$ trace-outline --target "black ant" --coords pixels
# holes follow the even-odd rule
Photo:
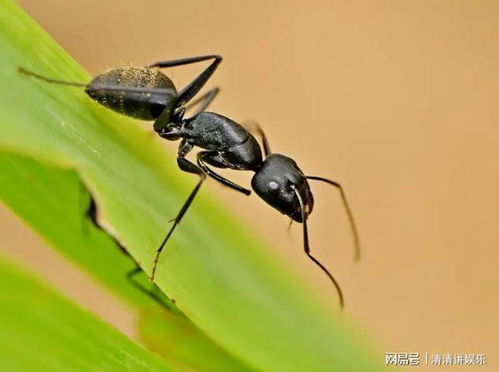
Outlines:
[[[177,164],[182,171],[198,175],[200,179],[186,200],[157,251],[154,261],[150,280],[153,281],[160,255],[165,245],[191,204],[207,176],[211,177],[224,185],[249,196],[251,191],[219,175],[208,166],[238,170],[249,170],[255,172],[251,182],[253,190],[267,203],[296,222],[303,223],[303,241],[305,254],[325,272],[337,289],[341,307],[343,307],[343,296],[340,286],[332,275],[310,252],[307,224],[307,219],[313,209],[314,199],[307,180],[321,181],[335,187],[339,190],[353,231],[356,259],[360,259],[360,248],[358,235],[352,214],[342,187],[339,183],[321,177],[305,175],[299,168],[294,160],[281,154],[272,153],[266,136],[258,124],[249,129],[222,115],[205,111],[219,92],[219,88],[215,87],[194,101],[190,102],[210,78],[222,60],[222,56],[214,55],[202,56],[154,63],[146,67],[126,67],[113,69],[96,77],[88,84],[75,83],[47,78],[21,68],[18,71],[52,83],[83,87],[88,95],[97,102],[121,114],[144,120],[154,120],[154,130],[160,136],[168,140],[181,140],[178,151]],[[165,74],[153,68],[163,68],[190,64],[212,59],[213,61],[199,76],[178,93],[172,81]],[[197,153],[196,164],[184,158],[196,146],[205,150]],[[186,110],[195,105],[200,106],[197,112],[189,118],[184,117]],[[263,158],[260,146],[249,130],[254,131],[261,137],[265,158]]]

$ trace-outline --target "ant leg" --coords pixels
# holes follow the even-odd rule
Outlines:
[[[217,167],[223,168],[227,168],[226,164],[220,156],[219,152],[215,151],[200,151],[197,156],[197,162],[199,166],[206,174],[224,185],[229,187],[246,195],[250,195],[251,191],[243,187],[238,185],[227,179],[221,176],[209,168],[205,163],[206,162]]]
[[[211,103],[220,91],[220,87],[215,87],[204,94],[184,107],[180,107],[176,113],[179,117],[183,117],[186,111],[190,109],[197,104],[201,103],[200,108],[192,115],[193,117],[206,110]],[[155,131],[161,136],[168,139],[168,136],[164,132],[166,122],[165,121],[165,116],[169,121],[171,116],[171,111],[167,111],[164,116],[163,114],[155,121],[154,126]],[[179,130],[176,128],[174,129],[170,128],[170,130]]]
[[[31,76],[43,81],[56,84],[81,87],[85,87],[88,85],[87,84],[75,82],[71,82],[63,80],[55,79],[43,76],[28,70],[22,67],[18,67],[18,72],[26,75]]]
[[[181,140],[178,150],[178,156],[179,158],[183,158],[192,150],[193,146],[193,145],[184,138],[184,139]]]
[[[162,292],[159,296],[154,290],[159,288],[153,284],[154,287],[151,290],[145,287],[136,280],[134,278],[143,271],[138,265],[126,274],[126,278],[132,285],[143,293],[151,298],[162,307],[168,310],[172,310],[172,305],[163,299],[166,298],[174,304],[175,303],[174,299],[167,298]]]
[[[214,88],[210,90],[201,96],[184,107],[186,111],[187,110],[188,110],[194,106],[199,103],[201,103],[201,106],[193,116],[194,116],[206,110],[211,103],[220,91],[220,87],[214,87]]]
[[[355,253],[355,261],[359,261],[361,256],[360,240],[354,217],[350,207],[347,200],[346,195],[344,191],[342,186],[337,182],[325,178],[314,176],[306,176],[307,179],[312,180],[316,180],[324,182],[332,186],[337,188],[340,192],[341,197],[349,220],[353,236],[354,241]]]
[[[221,55],[207,55],[205,56],[194,57],[175,60],[158,62],[148,66],[149,67],[156,67],[163,68],[183,65],[195,63],[211,59],[215,60],[197,77],[183,89],[179,92],[177,103],[180,106],[188,102],[199,92],[209,79],[223,59]]]
[[[298,189],[293,185],[290,187],[294,190],[299,202],[300,206],[301,216],[303,227],[304,250],[306,254],[316,265],[320,267],[329,278],[334,285],[338,293],[341,309],[345,308],[344,307],[344,300],[342,291],[338,283],[333,276],[316,258],[311,255],[310,251],[308,235],[307,220],[307,215],[305,211],[305,207],[302,196],[300,194]]]
[[[204,55],[202,56],[190,57],[172,60],[163,61],[159,61],[147,66],[149,68],[157,67],[160,68],[166,68],[173,67],[190,64],[196,63],[211,59],[218,59],[222,60],[222,57],[218,55]]]
[[[172,226],[159,247],[156,252],[151,275],[150,280],[154,281],[155,274],[160,255],[166,244],[176,227],[179,223],[194,199],[206,177],[206,176],[202,169],[197,166],[188,160],[182,157],[177,157],[177,163],[180,169],[188,173],[197,174],[200,178],[198,182],[195,187],[190,194],[177,215],[174,220],[173,226]]]
[[[113,85],[101,84],[99,85],[92,85],[92,89],[98,89],[110,91],[140,93],[161,94],[166,96],[172,99],[177,97],[176,93],[173,89],[167,88],[155,88],[137,87],[118,85]],[[62,80],[54,79],[40,75],[31,71],[27,70],[22,67],[18,67],[18,72],[38,79],[49,83],[72,86],[87,88],[88,84],[79,83],[75,82],[70,82]]]
[[[271,151],[269,143],[267,137],[264,132],[260,125],[255,121],[248,121],[250,122],[245,122],[241,124],[250,132],[256,133],[256,134],[260,136],[263,146],[265,157],[266,157],[271,154]]]

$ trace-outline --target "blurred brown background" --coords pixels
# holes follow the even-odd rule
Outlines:
[[[347,316],[354,318],[367,335],[379,343],[379,363],[384,363],[384,352],[487,353],[488,366],[462,370],[499,370],[497,335],[499,331],[499,169],[498,76],[499,5],[498,1],[315,1],[311,2],[221,1],[62,1],[22,0],[21,5],[93,75],[109,67],[127,63],[143,65],[148,62],[217,52],[226,58],[208,86],[219,85],[223,90],[211,109],[239,121],[255,119],[264,126],[274,151],[293,156],[306,173],[331,177],[343,183],[358,223],[364,248],[361,264],[352,263],[352,240],[338,193],[321,184],[314,184],[316,207],[311,219],[311,247],[334,272],[346,295]],[[75,297],[74,285],[80,288],[77,298],[132,335],[133,314],[56,256],[3,206],[0,210],[0,246],[9,248]],[[314,266],[302,263],[300,227],[295,225],[290,236],[287,232],[287,220],[255,197],[246,198],[212,183],[208,185],[258,233],[266,236],[306,270],[326,297],[331,295],[330,284]],[[180,87],[202,69],[203,65],[165,70]],[[246,183],[251,175],[231,173],[231,178]],[[419,366],[418,371],[447,368]],[[173,152],[177,144],[164,142]]]

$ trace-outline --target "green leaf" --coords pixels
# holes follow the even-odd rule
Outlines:
[[[169,371],[173,369],[157,356],[131,341],[112,327],[74,305],[33,278],[21,272],[0,258],[0,291],[2,295],[2,305],[0,309],[0,323],[2,324],[0,332],[0,364],[3,371]]]
[[[163,355],[171,363],[183,368],[219,371],[242,371],[248,368],[226,353],[208,338],[179,311],[167,312],[162,308],[158,308],[151,298],[135,287],[126,278],[126,274],[136,267],[133,261],[123,253],[109,236],[94,226],[86,216],[89,200],[89,196],[74,171],[54,168],[37,162],[33,159],[0,152],[0,197],[3,201],[51,244],[95,276],[105,285],[131,304],[138,316],[138,333],[145,345]],[[147,289],[149,285],[146,280],[142,288]]]
[[[16,69],[21,66],[47,76],[73,81],[86,82],[90,77],[58,46],[16,6],[9,1],[1,0],[0,21],[3,27],[0,36],[0,81],[3,87],[0,93],[0,150],[25,154],[58,167],[74,169],[95,198],[106,221],[133,257],[149,273],[155,250],[168,227],[167,220],[175,216],[196,180],[191,176],[182,175],[176,168],[174,158],[163,151],[158,140],[142,130],[139,124],[109,111],[92,102],[78,89],[47,84],[19,74]],[[156,277],[157,283],[165,293],[174,298],[179,308],[214,341],[250,366],[265,370],[374,371],[370,355],[351,333],[351,329],[343,323],[339,312],[326,306],[320,294],[301,282],[299,273],[289,270],[284,260],[247,230],[215,200],[202,191],[163,254]]]

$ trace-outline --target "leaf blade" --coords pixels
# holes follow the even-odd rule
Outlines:
[[[126,370],[141,371],[169,371],[173,370],[160,358],[131,341],[114,329],[91,314],[80,309],[36,280],[0,258],[0,290],[2,294],[2,305],[0,309],[0,319],[2,326],[0,333],[0,364],[4,370],[71,371],[99,370],[104,371]],[[22,309],[30,309],[30,311],[19,311]]]
[[[104,285],[129,303],[137,317],[137,332],[144,345],[151,346],[172,364],[186,368],[220,371],[242,371],[250,369],[228,354],[206,336],[182,314],[177,311],[169,311],[159,306],[148,296],[131,284],[126,278],[126,274],[136,267],[133,260],[125,255],[107,234],[95,227],[85,216],[89,200],[85,189],[76,173],[72,170],[53,168],[29,158],[0,152],[0,198],[18,215],[30,224],[47,242],[97,278]],[[142,284],[144,289],[153,288],[145,279]]]
[[[267,248],[203,191],[164,254],[158,270],[157,282],[164,291],[175,298],[179,306],[206,334],[239,358],[262,369],[283,370],[374,370],[367,352],[349,333],[350,329],[338,321],[339,315],[325,305],[319,296],[300,282],[298,273],[290,272],[285,264],[286,260]],[[18,23],[13,29],[9,28],[0,41],[0,54],[8,67],[0,71],[0,81],[17,88],[14,93],[2,95],[2,112],[9,120],[0,120],[1,131],[0,147],[12,151],[23,152],[52,163],[75,167],[95,196],[102,211],[130,252],[149,272],[154,251],[162,237],[166,220],[175,215],[193,182],[192,178],[182,178],[175,169],[173,158],[165,156],[158,143],[141,131],[137,124],[98,107],[79,92],[21,78],[14,70],[20,65],[44,75],[85,82],[88,78],[65,53],[18,11],[10,7]],[[13,32],[20,28],[28,31],[24,33]],[[1,21],[8,21],[4,11]],[[28,43],[34,37],[39,43]]]

